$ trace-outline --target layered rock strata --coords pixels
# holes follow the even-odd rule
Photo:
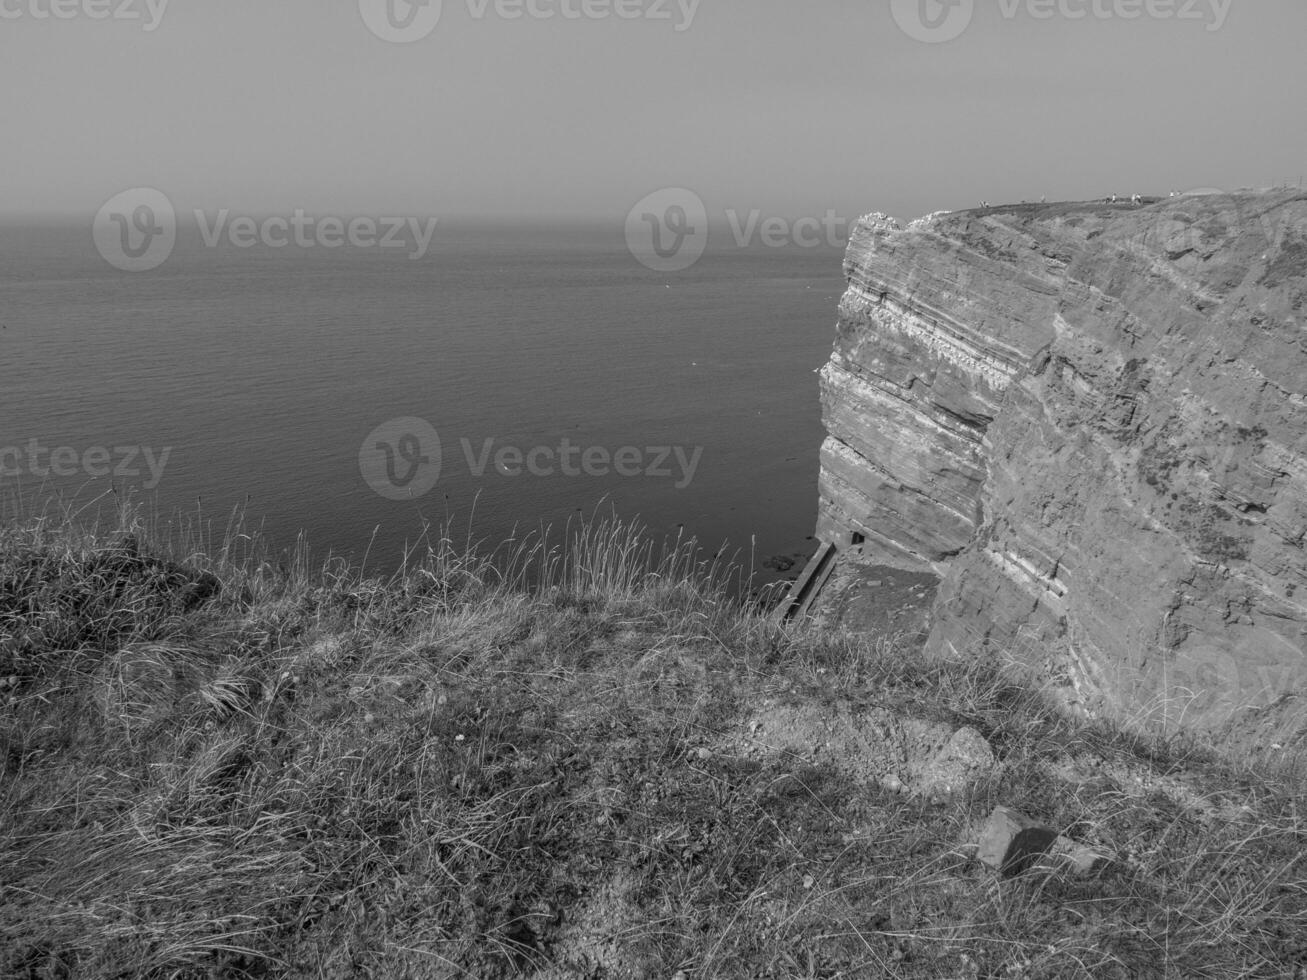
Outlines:
[[[1009,656],[1059,685],[1068,702],[1125,719],[1211,727],[1244,710],[1286,706],[1307,679],[1307,195],[1281,193],[1177,197],[1151,206],[1065,204],[934,215],[905,227],[880,214],[862,219],[851,236],[835,351],[821,376],[827,438],[823,447],[818,532],[825,541],[857,542],[872,561],[941,577],[927,646],[940,654]]]

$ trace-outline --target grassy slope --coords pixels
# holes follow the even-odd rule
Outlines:
[[[373,583],[340,569],[276,571],[253,555],[192,556],[186,568],[155,562],[119,539],[37,528],[0,533],[0,674],[18,678],[0,712],[0,973],[35,977],[900,977],[1292,977],[1307,961],[1304,831],[1293,772],[1226,763],[1188,746],[1155,744],[1058,719],[1036,696],[983,664],[925,664],[884,642],[779,629],[731,606],[685,548],[660,558],[641,548],[631,528],[596,526],[555,551],[525,548],[503,562],[483,561],[442,542],[402,580]],[[822,754],[729,752],[761,703],[875,705],[979,729],[996,749],[1003,765],[965,796],[938,804],[863,785]],[[1127,858],[1088,880],[1039,873],[1004,881],[969,858],[977,827],[996,803],[1015,806]],[[540,590],[525,585],[532,561],[558,585]],[[1073,762],[1094,778],[1065,780],[1055,773]]]

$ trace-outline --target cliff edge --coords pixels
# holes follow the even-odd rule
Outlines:
[[[904,226],[881,214],[861,219],[851,236],[834,353],[821,374],[827,438],[822,449],[818,535],[845,550],[845,560],[938,579],[923,634],[927,649],[941,654],[1010,656],[1057,687],[1068,705],[1130,721],[1203,728],[1298,718],[1296,692],[1307,686],[1307,391],[1307,196],[1299,191],[1175,197],[1146,206],[1087,203],[1011,207],[933,215]]]

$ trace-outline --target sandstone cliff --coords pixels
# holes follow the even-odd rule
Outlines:
[[[927,645],[939,653],[1009,655],[1053,682],[1071,705],[1140,721],[1217,726],[1250,709],[1290,711],[1307,676],[1307,194],[1281,193],[1178,197],[1149,206],[1064,204],[933,215],[904,227],[880,214],[862,219],[850,240],[835,350],[821,377],[827,439],[822,449],[819,536],[844,547],[860,542],[865,561],[940,576]]]

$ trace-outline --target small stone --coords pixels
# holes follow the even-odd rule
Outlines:
[[[1052,853],[1070,864],[1072,872],[1078,875],[1089,874],[1111,863],[1111,856],[1107,852],[1089,845],[1080,844],[1060,835],[1053,846]]]
[[[803,888],[806,890],[811,890],[815,885],[816,881],[813,875],[805,875],[803,879]]]
[[[901,779],[895,774],[891,773],[881,778],[880,783],[881,787],[887,792],[896,794],[902,792],[904,786]]]
[[[993,811],[982,833],[977,859],[1006,876],[1013,876],[1023,873],[1045,854],[1057,839],[1057,834],[1015,810],[1001,805]]]
[[[1013,809],[1000,806],[993,811],[982,833],[976,855],[977,859],[1008,877],[1024,873],[1046,857],[1051,857],[1077,875],[1088,874],[1110,862],[1110,856],[1099,849],[1070,840]]]

